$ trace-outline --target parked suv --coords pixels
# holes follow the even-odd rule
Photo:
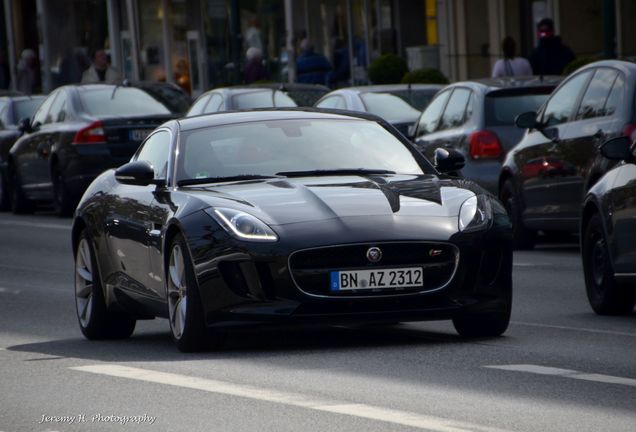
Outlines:
[[[514,241],[517,248],[530,248],[534,246],[538,229],[547,234],[556,233],[577,233],[579,226],[581,204],[586,193],[616,162],[602,157],[598,149],[603,142],[613,137],[625,135],[632,139],[636,138],[635,92],[636,88],[636,64],[619,61],[602,61],[585,66],[568,77],[554,92],[538,113],[532,112],[524,113],[517,118],[517,126],[529,129],[517,146],[508,153],[499,178],[499,196],[509,212],[513,225]]]
[[[523,134],[514,124],[515,116],[521,113],[539,108],[559,82],[560,77],[528,78],[520,78],[488,79],[453,83],[437,94],[419,118],[411,135],[418,149],[431,160],[437,147],[455,148],[464,155],[466,163],[461,175],[478,183],[493,194],[497,195],[499,172],[506,153],[520,140]]]

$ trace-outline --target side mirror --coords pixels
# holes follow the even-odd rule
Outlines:
[[[461,170],[465,164],[465,159],[462,153],[457,150],[453,149],[437,148],[434,155],[434,164],[437,170],[441,173],[447,173]]]
[[[631,139],[625,136],[616,137],[605,142],[601,145],[600,149],[600,153],[605,157],[612,160],[628,160],[632,158],[631,149]]]
[[[526,112],[518,115],[515,119],[515,124],[517,127],[525,129],[538,128],[537,120],[537,116],[536,112],[530,111],[531,112]]]
[[[115,179],[120,183],[130,185],[146,186],[150,184],[154,184],[158,183],[154,180],[155,174],[152,165],[146,161],[135,161],[124,164],[115,171]]]
[[[32,132],[33,128],[31,127],[31,123],[30,118],[26,117],[19,120],[18,125],[18,130],[22,133],[28,133]]]
[[[407,130],[407,136],[410,140],[414,140],[415,139],[415,135],[417,128],[417,123],[410,125]]]

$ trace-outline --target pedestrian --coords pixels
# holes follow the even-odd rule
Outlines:
[[[246,50],[246,57],[247,61],[244,70],[244,81],[247,85],[258,81],[269,80],[269,75],[262,61],[262,52],[259,48],[251,47]]]
[[[492,76],[494,78],[510,76],[528,76],[532,75],[532,69],[528,60],[522,57],[515,57],[516,45],[515,41],[512,37],[508,36],[504,38],[502,43],[503,59],[500,59],[493,65]]]
[[[301,52],[296,61],[297,80],[299,83],[320,84],[325,85],[327,82],[327,75],[331,70],[331,65],[327,58],[323,55],[315,52],[313,44],[309,39],[306,38],[302,40],[300,47]]]
[[[115,68],[109,65],[108,61],[108,57],[104,49],[97,49],[94,54],[92,64],[83,74],[81,83],[115,83],[121,79],[119,71]]]
[[[559,75],[563,73],[565,66],[574,60],[575,56],[571,49],[562,43],[561,37],[555,35],[553,19],[548,18],[544,18],[537,24],[538,45],[531,54],[530,61],[534,73],[538,75]]]
[[[37,55],[33,49],[26,48],[22,52],[17,67],[17,90],[23,93],[30,95],[40,91],[39,79],[40,77],[38,67]]]

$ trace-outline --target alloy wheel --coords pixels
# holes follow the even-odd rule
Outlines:
[[[168,292],[168,301],[170,326],[176,340],[181,338],[186,324],[187,308],[187,287],[185,273],[185,266],[183,252],[179,244],[175,244],[172,248],[169,263]]]
[[[76,306],[80,324],[84,327],[88,326],[91,318],[93,297],[93,274],[90,247],[86,238],[82,238],[79,243],[77,253],[75,265],[75,284]]]

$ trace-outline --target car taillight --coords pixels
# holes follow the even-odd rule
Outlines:
[[[636,123],[629,123],[624,126],[622,131],[623,135],[629,137],[632,142],[636,140]]]
[[[486,130],[474,131],[469,136],[469,153],[472,159],[488,159],[499,158],[502,152],[501,144],[497,136],[494,132]]]
[[[83,144],[104,143],[106,140],[104,129],[101,121],[96,121],[78,131],[75,136],[73,140],[72,144]]]

